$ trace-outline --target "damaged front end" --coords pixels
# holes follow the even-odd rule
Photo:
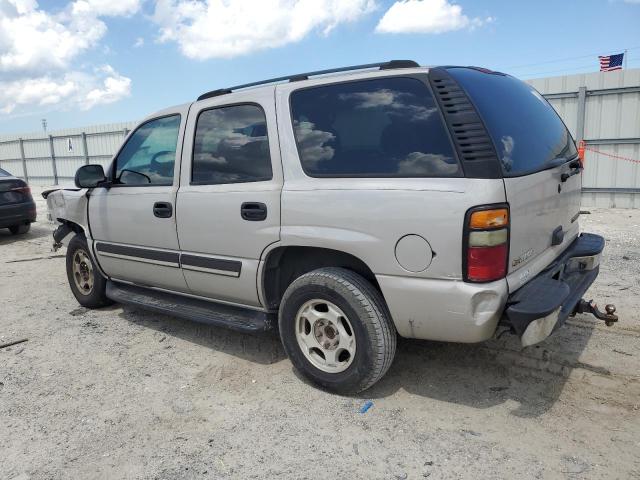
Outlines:
[[[47,217],[49,222],[57,226],[53,234],[54,243],[53,246],[54,251],[58,250],[61,246],[67,245],[74,233],[86,232],[88,223],[87,216],[87,198],[85,189],[57,189],[53,190],[46,190],[41,194],[47,200]]]

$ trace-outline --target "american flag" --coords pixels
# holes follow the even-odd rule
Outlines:
[[[612,55],[606,56],[599,56],[600,66],[600,71],[609,71],[618,70],[622,69],[622,67],[624,52],[619,54]]]

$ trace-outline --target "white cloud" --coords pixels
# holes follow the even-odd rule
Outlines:
[[[91,12],[96,16],[131,16],[139,11],[141,4],[141,0],[76,0],[73,4],[73,9]]]
[[[115,102],[130,95],[131,80],[119,74],[111,67],[106,65],[89,74],[84,72],[72,71],[56,77],[48,75],[37,77],[6,81],[0,81],[0,112],[7,114],[14,112],[18,108],[26,106],[46,106],[55,105],[63,109],[76,108],[87,110],[97,105]]]
[[[78,57],[97,45],[107,32],[107,27],[100,17],[129,16],[140,10],[141,0],[73,0],[57,11],[44,11],[35,0],[0,0],[0,90],[0,110],[6,113],[13,111],[16,107],[26,105],[49,105],[59,103],[73,95],[82,97],[92,90],[108,92],[101,96],[95,94],[86,99],[90,105],[107,102],[130,89],[130,79],[125,90],[122,77],[114,71],[83,72]]]
[[[264,49],[277,47],[300,40],[314,31],[319,31],[326,35],[339,24],[356,21],[374,9],[376,5],[375,0],[236,0],[232,2],[225,0],[209,0],[202,2],[190,0],[158,0],[153,18],[161,28],[160,41],[175,41],[184,55],[192,59],[228,58]]]
[[[394,3],[386,12],[380,20],[376,28],[378,33],[418,33],[437,34],[455,30],[476,28],[493,21],[492,17],[481,18],[477,17],[471,18],[463,14],[461,6],[451,3],[446,0],[401,0]]]
[[[80,108],[87,110],[96,105],[112,103],[130,95],[131,79],[123,76],[114,71],[111,66],[105,66],[102,70],[106,75],[101,85],[87,92],[81,101]]]
[[[145,42],[143,37],[137,37],[133,46],[135,47],[133,48],[139,48],[143,46]]]

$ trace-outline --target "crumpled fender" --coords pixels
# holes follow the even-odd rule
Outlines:
[[[55,223],[66,223],[70,222],[80,227],[85,232],[85,236],[89,237],[87,210],[87,205],[88,199],[86,195],[87,189],[60,189],[58,190],[50,190],[43,192],[43,197],[46,198],[48,211],[51,220]],[[66,235],[60,242],[66,245],[70,239],[70,235]]]

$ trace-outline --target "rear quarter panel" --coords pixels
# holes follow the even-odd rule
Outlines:
[[[300,179],[286,183],[282,195],[282,228],[281,235],[283,244],[314,246],[344,251],[362,259],[376,275],[393,275],[452,280],[462,280],[462,236],[465,213],[470,207],[480,204],[504,202],[504,189],[501,180],[482,180],[458,178],[444,179],[426,179]],[[421,272],[412,272],[403,268],[396,259],[395,247],[400,238],[410,234],[420,235],[429,243],[433,257],[430,265]]]

